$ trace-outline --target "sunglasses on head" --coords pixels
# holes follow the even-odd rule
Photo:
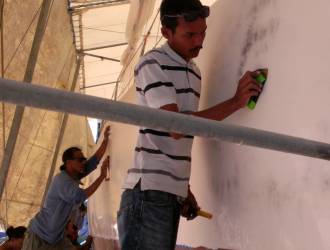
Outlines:
[[[162,16],[162,20],[165,18],[174,18],[183,17],[186,22],[191,22],[196,20],[199,18],[205,18],[209,16],[210,12],[210,10],[208,6],[203,6],[200,10],[185,12],[181,14],[173,15],[164,15]]]

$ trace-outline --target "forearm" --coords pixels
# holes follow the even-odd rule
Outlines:
[[[240,105],[236,102],[234,98],[232,98],[224,102],[218,104],[210,108],[200,111],[192,113],[190,114],[192,115],[204,118],[209,119],[220,121],[231,115],[239,109],[240,109]]]
[[[105,153],[107,148],[109,138],[108,140],[108,138],[104,138],[100,146],[95,153],[94,156],[100,161]]]
[[[180,112],[177,105],[175,104],[171,104],[161,107],[161,109],[168,111],[175,112],[192,115],[204,118],[209,119],[220,121],[224,119],[242,107],[238,104],[234,97],[224,102],[218,104],[210,108],[200,111],[189,113]],[[181,134],[171,132],[170,134],[172,138],[177,139],[183,138]]]
[[[180,112],[177,105],[175,104],[171,104],[161,107],[161,109],[168,111],[175,112],[192,115],[204,118],[209,119],[220,121],[224,119],[242,107],[235,101],[235,97],[230,99],[205,110],[199,111],[198,112],[186,113]],[[183,137],[183,135],[176,133],[170,132],[171,137],[175,139],[179,139]]]
[[[100,175],[89,187],[85,189],[85,194],[86,192],[87,197],[90,197],[98,188],[105,178],[105,176]]]

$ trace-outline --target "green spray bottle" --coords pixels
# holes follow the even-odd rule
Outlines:
[[[255,71],[257,73],[255,77],[254,77],[257,82],[258,82],[262,89],[267,81],[268,69],[259,69]],[[254,109],[256,105],[260,94],[257,96],[252,96],[249,101],[248,100],[247,107],[251,110],[253,110]]]

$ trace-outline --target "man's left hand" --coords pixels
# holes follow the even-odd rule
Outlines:
[[[195,197],[191,191],[189,186],[188,192],[188,196],[184,202],[183,203],[181,209],[181,215],[189,220],[192,220],[197,217],[198,214],[197,213],[200,209],[200,207],[199,207]]]

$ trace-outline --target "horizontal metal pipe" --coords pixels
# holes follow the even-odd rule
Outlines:
[[[98,58],[102,60],[107,60],[116,62],[120,62],[120,60],[113,58],[106,57],[102,56],[89,53],[82,52],[81,54],[80,52],[80,55],[93,57]]]
[[[108,85],[112,85],[117,83],[117,81],[113,81],[113,82],[102,83],[98,84],[93,84],[83,87],[80,88],[80,90],[82,90],[92,88],[104,86]]]
[[[131,104],[113,101],[107,99],[39,86],[11,80],[0,79],[0,101],[61,112],[64,112],[107,120],[147,127],[197,136],[220,139],[225,141],[242,145],[246,145],[301,155],[328,160],[330,160],[330,144],[295,137],[261,130],[234,125],[227,125],[220,122],[187,115],[155,109],[145,107]]]
[[[85,50],[79,50],[79,53],[82,52],[97,50],[116,47],[123,46],[125,46],[129,44],[125,42],[126,43],[121,43],[113,44],[102,46],[84,49]]]
[[[105,1],[97,1],[89,3],[82,4],[78,5],[71,6],[67,9],[71,12],[78,12],[80,11],[92,9],[104,7],[113,6],[127,4],[129,4],[129,0],[107,0],[109,1],[103,0]]]

